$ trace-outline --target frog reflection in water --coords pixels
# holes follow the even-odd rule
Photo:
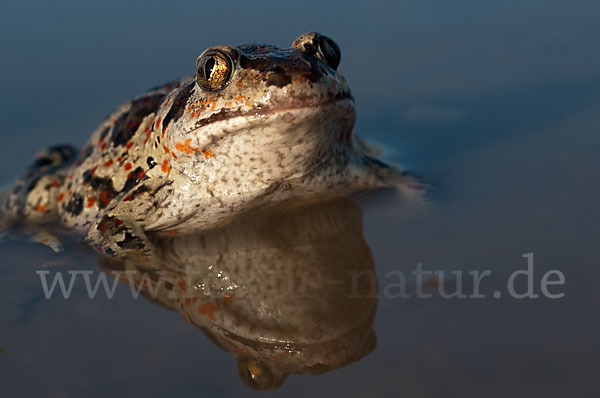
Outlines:
[[[293,198],[347,196],[362,190],[394,185],[408,193],[415,193],[417,184],[411,177],[397,172],[374,157],[353,131],[355,116],[354,101],[345,79],[337,70],[342,56],[338,45],[328,37],[313,32],[299,36],[287,50],[268,45],[215,46],[204,51],[196,61],[196,74],[156,88],[122,105],[103,121],[80,152],[69,146],[56,146],[42,152],[13,187],[4,203],[4,220],[28,225],[59,221],[61,225],[85,235],[87,241],[101,253],[116,255],[137,250],[151,255],[154,249],[148,238],[149,233],[186,234],[224,224],[239,214],[266,204]],[[60,242],[47,233],[33,237],[59,251]]]
[[[161,256],[151,260],[138,256],[105,256],[100,259],[103,268],[134,288],[141,286],[145,296],[169,308],[179,311],[185,319],[202,330],[213,342],[232,354],[236,360],[241,378],[248,386],[258,389],[276,389],[290,373],[318,374],[338,368],[360,359],[374,349],[376,340],[372,327],[377,303],[377,284],[371,252],[363,238],[360,209],[349,201],[336,200],[318,205],[265,212],[245,217],[228,226],[189,235],[172,237],[150,236]]]

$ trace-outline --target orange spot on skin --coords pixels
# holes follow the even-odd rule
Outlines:
[[[249,101],[246,101],[245,104],[246,106],[251,108],[253,107],[253,103]]]
[[[224,293],[224,301],[226,304],[230,304],[233,300],[233,296],[230,294],[226,293],[225,295]]]
[[[101,144],[100,147],[101,150],[105,150],[107,146],[107,143],[105,142]]]
[[[58,202],[61,202],[64,198],[64,193],[60,193],[58,197]]]
[[[185,305],[190,305],[191,301],[190,298],[186,298],[185,301]]]
[[[155,123],[154,128],[157,130],[159,130],[159,127],[161,123],[161,117],[158,117]]]
[[[176,145],[176,149],[180,151],[180,152],[184,152],[188,154],[190,154],[194,152],[200,150],[197,148],[191,147],[190,144],[192,140],[193,139],[189,138],[183,143],[179,142]]]
[[[205,159],[209,159],[214,157],[214,155],[212,151],[208,149],[206,149],[202,151],[205,158]]]
[[[186,281],[181,280],[179,281],[177,282],[179,283],[177,283],[179,287],[183,290],[187,290],[187,286],[185,282]]]
[[[216,319],[214,315],[214,313],[220,310],[219,306],[210,301],[198,307],[198,312],[209,317],[211,320],[216,321]]]
[[[117,162],[121,162],[122,161],[122,157],[120,155],[117,159]]]
[[[69,190],[68,195],[71,196],[73,195],[73,190],[71,190],[73,189]]]
[[[177,155],[173,152],[171,152],[171,156],[172,155],[174,159],[178,159]]]
[[[117,225],[118,226],[123,224],[123,221],[119,219],[115,219],[115,225]]]
[[[137,175],[136,178],[137,181],[141,181],[142,179],[145,175],[146,171],[144,170],[140,170]]]
[[[236,83],[236,86],[240,88],[243,87],[243,82],[240,81]]]
[[[133,196],[131,195],[126,196],[123,200],[121,201],[126,202],[133,200]]]
[[[165,159],[163,162],[163,163],[161,168],[164,173],[168,173],[170,169],[170,166],[168,160]]]
[[[57,181],[53,181],[50,185],[52,187],[59,187],[60,185]]]
[[[126,147],[127,151],[128,150],[135,144],[131,141],[129,142],[128,143]]]
[[[129,170],[133,167],[132,163],[131,162],[127,162],[124,166],[124,169],[128,171]]]
[[[227,101],[226,103],[226,107],[229,108],[233,107],[232,106],[232,102],[231,101]]]
[[[108,160],[108,161],[104,163],[104,167],[108,168],[109,167],[113,164],[113,160],[112,159]]]
[[[243,102],[245,99],[245,97],[241,95],[238,95],[234,97],[234,100],[239,102]]]
[[[163,150],[164,148],[165,153],[169,154],[170,152],[169,148],[167,146],[163,145]]]
[[[113,195],[110,191],[103,191],[100,196],[100,200],[102,203],[106,205],[109,204],[112,199]]]
[[[89,198],[88,198],[86,207],[88,208],[92,208],[90,207],[94,206],[95,202],[96,202],[96,198],[92,197],[91,197]]]
[[[45,205],[39,204],[38,204],[35,209],[36,211],[41,212],[46,212],[47,208]]]
[[[168,234],[173,235],[178,233],[180,231],[176,230],[164,230],[163,232],[164,234]]]

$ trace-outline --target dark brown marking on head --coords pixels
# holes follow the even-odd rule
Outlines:
[[[73,194],[69,201],[65,204],[63,205],[65,210],[69,213],[75,216],[77,216],[82,213],[83,207],[83,197],[78,194]]]
[[[86,170],[82,175],[83,178],[82,183],[84,185],[90,182],[93,177],[95,172],[97,168],[95,166],[94,168]]]
[[[269,61],[264,58],[249,58],[243,54],[240,58],[240,66],[244,69],[251,69],[260,72],[264,71],[269,65]]]
[[[164,118],[162,122],[163,129],[167,127],[170,122],[179,120],[183,114],[188,100],[192,93],[195,84],[196,83],[192,82],[180,88],[167,115]]]
[[[319,67],[319,62],[316,56],[317,52],[316,48],[308,43],[304,50],[294,49],[281,49],[276,47],[265,45],[254,45],[242,46],[238,48],[241,52],[239,61],[239,65],[245,69],[251,69],[263,73],[269,73],[266,79],[272,83],[268,85],[275,85],[278,87],[284,87],[288,78],[291,82],[292,76],[300,76],[306,78],[313,83],[319,80],[324,74]]]
[[[276,67],[269,73],[266,82],[268,86],[275,86],[281,88],[291,83],[292,79],[282,68]]]
[[[144,118],[149,114],[157,111],[159,106],[165,95],[163,94],[155,94],[145,96],[133,101],[130,110],[119,117],[113,128],[111,139],[114,146],[126,146],[131,139]]]
[[[241,116],[251,113],[246,112],[242,110],[231,110],[224,108],[219,111],[219,112],[211,114],[209,117],[198,120],[195,124],[195,128],[199,128],[209,124],[223,120],[226,120],[232,117]]]
[[[110,130],[110,127],[107,127],[101,132],[100,136],[100,140],[101,140],[105,139],[108,134]]]
[[[90,180],[89,184],[95,191],[99,193],[100,200],[97,202],[100,209],[104,209],[117,194],[114,188],[112,179],[109,177],[103,177],[93,176]]]
[[[133,188],[135,186],[144,178],[145,174],[145,170],[141,167],[137,167],[136,169],[128,174],[128,177],[121,191],[121,193],[123,193],[127,192]]]

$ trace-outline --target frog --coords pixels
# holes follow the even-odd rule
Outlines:
[[[4,201],[3,217],[23,224],[38,225],[55,221],[68,230],[83,234],[85,240],[101,254],[118,255],[129,252],[152,254],[153,248],[149,235],[186,234],[220,225],[249,210],[292,198],[315,200],[337,196],[350,196],[360,192],[393,185],[406,193],[421,190],[412,175],[378,159],[354,130],[356,115],[353,96],[346,80],[338,71],[341,59],[341,47],[332,39],[315,31],[298,36],[288,49],[265,44],[217,45],[204,50],[195,61],[195,73],[149,90],[121,105],[98,126],[81,150],[69,145],[57,145],[41,151],[14,185]]]

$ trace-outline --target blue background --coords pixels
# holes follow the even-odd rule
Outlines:
[[[277,394],[288,396],[324,395],[433,397],[470,396],[598,396],[598,282],[600,275],[597,250],[600,165],[600,2],[590,0],[452,1],[437,0],[348,2],[122,1],[4,1],[0,7],[0,127],[2,135],[0,181],[7,184],[38,149],[60,141],[82,145],[99,122],[120,103],[156,85],[193,72],[196,58],[209,45],[263,42],[286,47],[301,33],[315,30],[334,38],[342,48],[341,72],[347,78],[355,96],[358,115],[356,130],[364,137],[387,147],[393,158],[435,182],[441,188],[429,211],[406,217],[392,200],[363,202],[365,233],[376,261],[381,284],[391,269],[412,269],[421,261],[428,269],[449,270],[493,269],[493,285],[501,285],[509,273],[524,266],[523,253],[535,252],[539,273],[556,268],[566,275],[564,300],[381,300],[375,326],[379,339],[377,350],[357,364],[320,376],[291,376]],[[41,247],[2,245],[2,256],[0,345],[8,354],[0,357],[0,388],[3,396],[177,396],[249,394],[239,381],[232,360],[176,314],[124,295],[118,300],[43,300],[35,270],[48,262],[64,266],[69,260],[55,260]],[[94,260],[76,251],[69,261],[96,270]]]

